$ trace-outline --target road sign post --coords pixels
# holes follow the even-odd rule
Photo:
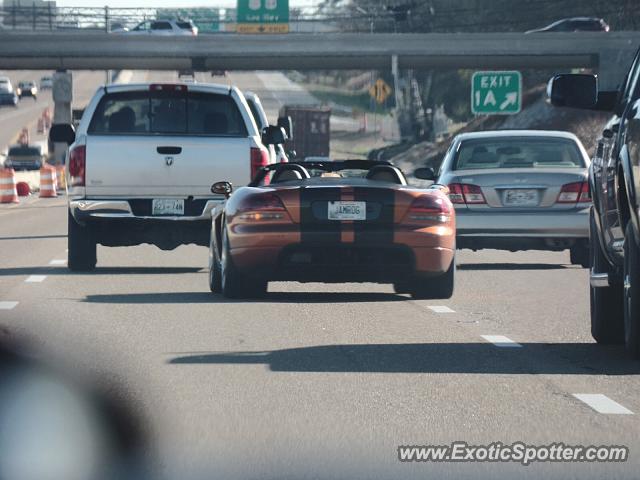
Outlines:
[[[289,29],[289,0],[237,0],[237,24],[236,31],[240,33],[260,34],[263,33],[288,33]]]
[[[472,113],[479,115],[502,114],[506,115],[520,112],[522,104],[522,78],[520,72],[516,71],[478,71],[473,74],[471,85],[471,107]]]

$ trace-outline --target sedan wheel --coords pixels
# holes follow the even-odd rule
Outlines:
[[[640,351],[640,254],[631,223],[629,223],[626,229],[624,245],[624,313],[625,346],[628,352],[633,358],[638,358]]]

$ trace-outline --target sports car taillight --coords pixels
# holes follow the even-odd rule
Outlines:
[[[557,200],[557,203],[587,203],[591,202],[590,190],[588,182],[576,182],[563,185]]]
[[[250,196],[242,200],[237,209],[239,219],[247,221],[281,220],[288,217],[286,210],[282,202],[278,196],[272,193],[264,193]]]
[[[448,185],[450,191],[449,196],[452,203],[457,204],[485,204],[486,202],[480,186],[469,184],[459,184],[456,183]]]
[[[435,195],[422,195],[413,201],[406,216],[406,221],[411,223],[420,222],[446,222],[450,218],[451,212],[451,208],[449,203],[445,198]]]
[[[86,145],[79,145],[70,150],[69,155],[69,166],[70,186],[85,186],[86,166]]]

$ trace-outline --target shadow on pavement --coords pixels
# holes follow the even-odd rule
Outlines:
[[[502,270],[511,270],[515,271],[532,270],[538,270],[577,269],[581,268],[573,265],[554,264],[532,263],[525,263],[521,264],[513,263],[467,263],[463,264],[459,264],[456,269],[460,270],[477,271],[493,270],[497,271]]]
[[[105,294],[89,295],[85,297],[84,302],[91,303],[138,304],[177,304],[200,303],[239,303],[243,304],[250,303],[341,303],[368,302],[381,302],[409,300],[410,297],[387,293],[351,292],[314,292],[310,293],[300,292],[279,292],[269,293],[263,297],[254,299],[243,299],[235,300],[226,298],[219,294],[215,294],[205,291],[200,292],[178,292],[144,293]]]
[[[71,272],[66,267],[48,266],[42,266],[38,267],[28,267],[0,268],[0,276],[20,276],[38,274],[54,275],[77,276],[81,275],[98,277],[101,275],[116,275],[120,274],[127,275],[133,275],[137,274],[144,275],[152,275],[163,274],[167,275],[174,274],[178,274],[197,273],[203,270],[201,267],[98,267],[92,272]]]
[[[45,235],[23,236],[18,236],[0,237],[0,241],[7,240],[31,240],[44,239],[63,238],[67,238],[67,234],[63,234],[59,235]]]
[[[591,343],[524,343],[521,348],[498,348],[488,343],[435,343],[431,344],[366,344],[317,346],[270,351],[244,352],[197,352],[185,353],[169,360],[168,364],[267,364],[272,372],[338,372],[401,373],[519,374],[628,375],[640,374],[640,362],[630,360],[624,356],[622,347],[604,347]]]

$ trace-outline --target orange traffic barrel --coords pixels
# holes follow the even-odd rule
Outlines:
[[[56,175],[55,168],[50,165],[45,165],[41,166],[40,173],[40,198],[50,198],[57,197],[56,184]]]
[[[64,165],[57,165],[55,166],[57,182],[57,187],[58,191],[60,191],[65,190],[66,186],[65,167]]]
[[[31,190],[29,184],[26,182],[18,182],[17,185],[17,193],[19,197],[25,197],[30,195],[31,194]]]
[[[15,173],[14,169],[0,168],[0,203],[18,203],[19,201],[16,184]]]

